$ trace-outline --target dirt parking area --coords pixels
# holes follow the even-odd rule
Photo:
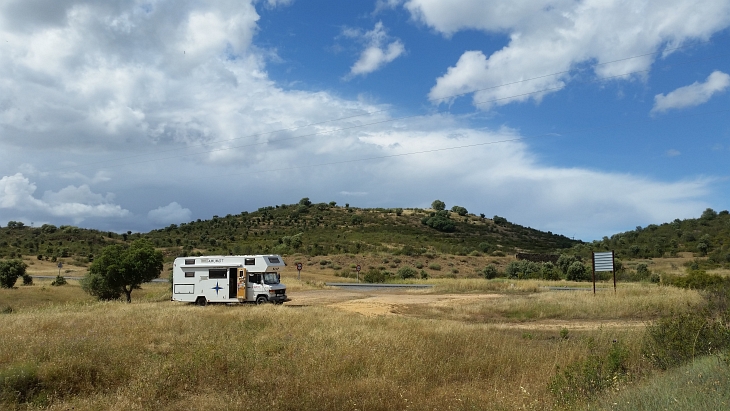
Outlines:
[[[401,290],[390,290],[359,292],[332,288],[330,289],[297,291],[290,293],[291,301],[285,303],[286,306],[323,306],[368,316],[397,316],[404,312],[404,308],[416,305],[439,307],[443,307],[508,298],[508,295],[500,294],[428,294],[417,291],[405,292]],[[594,321],[541,320],[528,322],[490,324],[494,327],[504,329],[545,330],[559,330],[563,328],[577,329],[618,328],[625,328],[644,327],[645,323],[641,321]]]

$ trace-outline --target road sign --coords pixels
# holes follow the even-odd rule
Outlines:
[[[303,267],[302,263],[296,263],[296,266],[297,270],[301,271]]]
[[[359,265],[356,266],[356,271],[359,272],[361,271],[361,266]]]
[[[302,263],[298,263],[300,262],[296,263],[296,267],[298,271],[298,279],[300,282],[301,278],[301,271],[303,266]]]

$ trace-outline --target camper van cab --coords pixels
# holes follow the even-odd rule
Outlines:
[[[260,304],[271,302],[280,304],[287,300],[285,285],[280,283],[280,270],[286,265],[280,255],[248,255],[246,256],[216,256],[182,257],[176,258],[173,264],[173,290],[172,301],[192,302],[201,305],[218,302],[223,303],[254,302]]]

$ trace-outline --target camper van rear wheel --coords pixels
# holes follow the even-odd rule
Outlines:
[[[207,301],[205,297],[201,296],[196,299],[195,304],[199,306],[205,306],[207,303]]]
[[[259,295],[259,297],[258,295],[255,301],[259,306],[261,304],[266,304],[268,301],[267,297],[263,295]]]

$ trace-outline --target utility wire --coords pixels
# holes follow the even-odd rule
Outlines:
[[[307,165],[284,167],[281,168],[225,174],[217,174],[215,177],[260,174],[274,172],[287,171],[328,166],[354,163],[424,154],[448,151],[521,141],[532,139],[548,137],[563,136],[573,134],[610,129],[625,125],[647,123],[660,121],[655,119],[647,119],[625,122],[619,122],[597,127],[588,127],[576,129],[560,133],[552,132],[500,140],[439,148],[402,153],[368,157]],[[665,118],[677,119],[701,116],[706,115],[730,112],[730,108],[719,110],[689,114]],[[198,178],[188,179],[185,181],[206,180],[210,180],[210,177],[200,177]]]

